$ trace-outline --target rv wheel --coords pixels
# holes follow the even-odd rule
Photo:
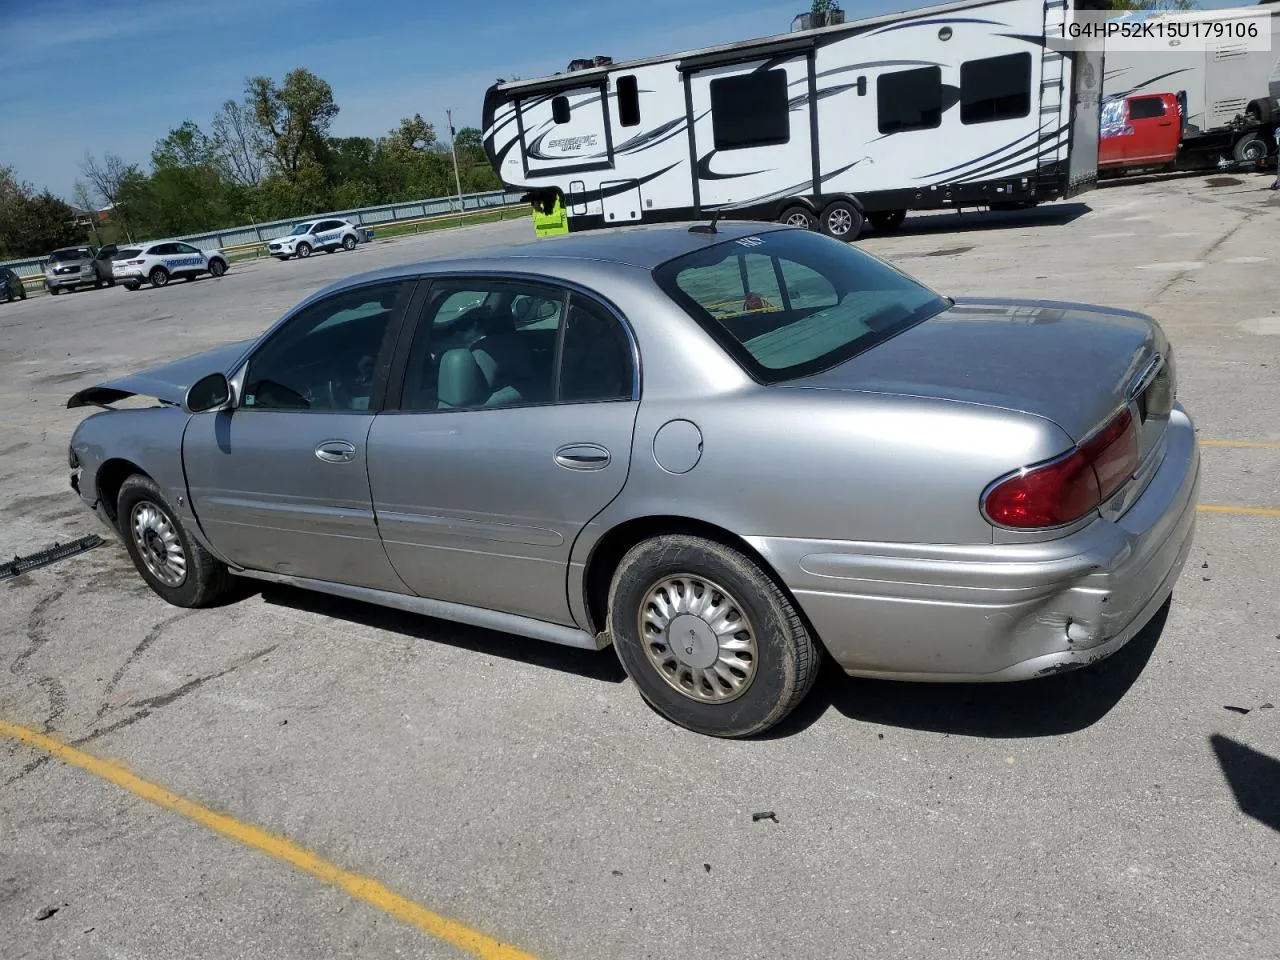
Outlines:
[[[855,240],[863,227],[863,216],[854,205],[846,201],[834,201],[823,210],[820,221],[822,232],[831,237],[848,242]]]
[[[817,219],[809,209],[798,204],[785,209],[779,217],[778,222],[789,225],[800,227],[811,231],[817,229]]]

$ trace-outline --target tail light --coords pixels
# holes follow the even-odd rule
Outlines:
[[[126,261],[127,265],[141,265],[145,263],[145,259],[135,259]]]
[[[1028,467],[993,484],[982,498],[982,510],[991,523],[1006,527],[1029,529],[1061,526],[1079,519],[1108,499],[1135,474],[1140,463],[1137,427],[1129,408],[1125,407],[1087,440],[1062,456],[1041,465]]]

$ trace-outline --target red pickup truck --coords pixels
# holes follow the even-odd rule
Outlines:
[[[1118,171],[1135,168],[1172,167],[1177,160],[1183,125],[1183,110],[1178,97],[1171,93],[1156,94],[1137,94],[1105,101],[1102,105],[1098,165],[1100,171]]]

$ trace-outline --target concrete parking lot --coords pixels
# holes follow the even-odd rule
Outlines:
[[[1280,202],[1262,175],[1220,175],[1117,184],[1031,212],[910,217],[901,232],[860,242],[948,294],[1080,299],[1152,312],[1176,346],[1181,397],[1199,424],[1205,466],[1196,544],[1170,605],[1119,655],[1090,670],[1017,685],[940,687],[848,679],[830,668],[799,712],[765,739],[728,743],[690,734],[647,710],[609,650],[596,655],[273,587],[214,610],[168,608],[142,583],[118,542],[0,584],[0,900],[0,954],[7,958],[457,957],[621,958],[940,957],[1272,957],[1280,940],[1280,701]],[[66,440],[86,411],[64,409],[75,388],[257,333],[310,291],[352,272],[532,237],[525,219],[358,247],[353,253],[236,265],[226,277],[130,293],[118,288],[0,306],[0,553],[7,558],[101,529],[67,486]],[[23,731],[51,735],[76,751],[54,757]]]

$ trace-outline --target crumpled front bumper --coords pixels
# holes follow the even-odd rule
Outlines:
[[[1005,681],[1026,679],[1090,664],[1117,651],[1143,627],[1169,596],[1189,552],[1194,532],[1201,460],[1191,421],[1178,406],[1164,435],[1165,457],[1141,496],[1118,520],[1101,518],[1068,536],[1041,543],[939,545],[748,538],[781,575],[826,648],[848,674],[923,681]]]

